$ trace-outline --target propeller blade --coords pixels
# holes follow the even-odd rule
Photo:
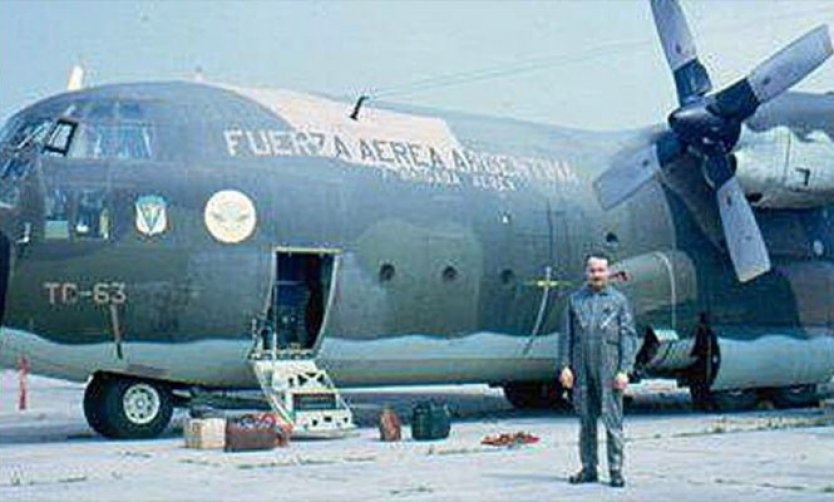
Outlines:
[[[613,166],[601,174],[593,183],[597,199],[602,207],[607,210],[621,204],[645,184],[649,182],[663,167],[683,153],[684,147],[674,133],[667,132],[653,144],[641,150],[634,152],[615,162]]]
[[[770,270],[771,264],[767,248],[752,210],[736,177],[732,175],[725,183],[718,188],[716,195],[725,239],[736,274],[740,282],[746,282]],[[720,162],[727,164],[727,157],[720,155]],[[708,158],[708,163],[715,160]]]
[[[723,116],[743,120],[752,115],[758,106],[769,101],[787,90],[811,73],[832,55],[832,43],[827,25],[822,25],[802,36],[758,66],[744,79],[723,90],[716,95],[716,108],[719,114]]]
[[[698,59],[695,45],[684,14],[677,0],[652,0],[651,5],[657,31],[669,66],[673,73],[680,105],[684,105],[694,97],[702,96],[709,92],[712,88],[709,76],[705,68]]]

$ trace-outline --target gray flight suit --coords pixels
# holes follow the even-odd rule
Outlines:
[[[598,292],[586,285],[570,296],[566,309],[564,331],[559,339],[558,372],[567,367],[571,368],[575,376],[573,399],[575,409],[580,419],[580,456],[583,468],[595,473],[597,466],[597,424],[600,413],[607,432],[608,468],[612,471],[622,470],[624,441],[623,428],[623,403],[622,392],[613,388],[614,378],[618,372],[631,373],[637,344],[633,318],[627,297],[609,285]]]

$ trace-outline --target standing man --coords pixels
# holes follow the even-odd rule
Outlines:
[[[566,310],[564,331],[559,340],[558,378],[565,389],[573,389],[574,407],[580,419],[580,435],[579,444],[582,469],[568,480],[573,484],[597,482],[597,421],[601,414],[607,434],[608,465],[610,472],[610,486],[622,487],[626,484],[622,474],[624,440],[623,429],[623,393],[628,383],[628,375],[632,369],[636,344],[636,333],[630,307],[624,295],[609,285],[608,258],[602,253],[593,253],[586,258],[586,284],[570,296]]]

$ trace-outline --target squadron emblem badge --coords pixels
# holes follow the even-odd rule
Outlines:
[[[167,229],[168,225],[167,216],[167,203],[163,197],[155,195],[147,195],[138,197],[135,203],[135,221],[136,229],[142,234],[148,236],[152,236],[164,233]]]

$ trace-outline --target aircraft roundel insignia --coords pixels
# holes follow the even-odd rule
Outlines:
[[[223,190],[212,195],[205,206],[204,215],[205,224],[210,234],[217,240],[223,243],[231,244],[240,243],[251,236],[257,224],[255,205],[248,196],[237,190]]]

